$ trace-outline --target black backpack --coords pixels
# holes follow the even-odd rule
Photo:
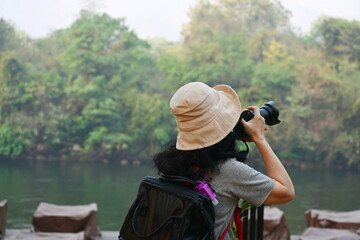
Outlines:
[[[195,185],[194,181],[184,177],[176,176],[163,176],[159,178],[151,177],[147,177],[141,182],[137,196],[127,214],[119,234],[119,240],[143,240],[145,239],[152,240],[214,240],[214,209],[210,198],[192,189]]]

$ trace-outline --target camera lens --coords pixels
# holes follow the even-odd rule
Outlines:
[[[260,115],[265,119],[265,123],[270,126],[272,126],[280,123],[280,120],[278,119],[279,115],[279,110],[275,107],[275,103],[272,101],[270,101],[266,103],[260,108]],[[247,135],[243,126],[240,121],[239,121],[233,130],[233,133],[236,139],[241,139],[245,137],[247,137]],[[240,119],[245,119],[243,120],[247,121],[251,120],[254,116],[254,112],[251,110],[246,110],[244,111],[243,111],[240,117]]]
[[[275,106],[274,102],[272,101],[270,101],[266,103],[260,108],[260,114],[265,120],[266,124],[270,126],[275,125],[280,123],[280,120],[278,119],[279,115],[279,111]]]

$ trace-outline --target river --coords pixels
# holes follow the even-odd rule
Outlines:
[[[55,162],[39,161],[35,162],[9,161],[0,160],[0,200],[8,199],[7,228],[30,228],[33,213],[40,202],[45,202],[62,205],[73,205],[93,203],[98,203],[98,222],[102,230],[119,230],[128,209],[136,195],[139,183],[145,175],[156,175],[156,171],[151,166],[143,165],[135,166],[131,165],[125,166],[118,164],[111,164],[80,162]],[[301,234],[305,227],[304,212],[309,209],[326,209],[342,211],[360,210],[360,175],[358,171],[322,169],[323,168],[305,170],[295,169],[288,169],[296,189],[296,198],[290,203],[277,206],[285,212],[286,219],[292,234]]]

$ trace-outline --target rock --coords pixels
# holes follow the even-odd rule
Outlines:
[[[79,144],[75,144],[72,146],[72,150],[75,152],[82,152],[83,150],[83,149]]]
[[[123,165],[127,165],[128,164],[128,160],[122,159],[124,160],[120,160],[120,164]]]

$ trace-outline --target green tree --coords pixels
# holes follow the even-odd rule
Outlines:
[[[328,56],[333,58],[333,60],[337,60],[345,58],[351,62],[357,62],[360,69],[360,22],[356,21],[348,21],[344,19],[338,18],[333,18],[326,17],[319,19],[313,30],[313,37],[317,39],[318,42]],[[335,61],[335,66],[337,70],[340,70],[339,62]]]
[[[219,33],[223,33],[230,36],[234,34],[241,33],[248,38],[253,36],[264,29],[271,29],[282,32],[289,31],[290,27],[289,20],[290,13],[284,9],[278,1],[260,0],[217,0],[213,1],[205,0],[200,0],[196,6],[189,12],[190,22],[186,27],[184,33],[185,41],[201,41]]]
[[[176,125],[167,102],[178,87],[191,81],[202,81],[212,86],[221,83],[230,84],[238,93],[244,108],[249,105],[260,105],[269,100],[274,100],[280,109],[281,124],[273,128],[268,136],[277,153],[289,165],[353,167],[360,166],[359,154],[360,138],[359,125],[360,113],[359,22],[335,18],[321,18],[315,25],[311,35],[299,36],[292,32],[288,13],[278,1],[262,0],[199,0],[190,13],[190,22],[184,28],[182,41],[175,43],[160,39],[141,40],[125,25],[125,20],[83,10],[79,17],[70,27],[56,31],[44,39],[31,39],[25,35],[19,35],[10,24],[0,18],[0,157],[24,156],[40,158],[55,156],[69,156],[74,158],[119,160],[124,159],[147,159],[171,139],[176,139]]]
[[[0,156],[15,156],[19,155],[23,152],[24,146],[24,144],[13,129],[9,126],[1,125],[0,128]]]
[[[16,38],[15,33],[13,26],[12,26],[2,18],[0,18],[0,53],[10,50],[14,47],[14,43],[16,42]],[[1,54],[0,56],[1,58]]]
[[[83,10],[79,19],[68,29],[56,33],[59,37],[59,61],[66,74],[65,93],[66,97],[62,103],[67,113],[68,113],[62,124],[68,135],[67,142],[82,145],[87,153],[95,152],[107,155],[119,153],[123,154],[128,152],[128,145],[132,143],[137,144],[136,137],[130,135],[129,125],[132,120],[128,101],[132,101],[125,96],[134,89],[138,91],[148,92],[153,80],[157,75],[154,61],[149,52],[150,45],[136,36],[125,24],[123,19],[114,19],[105,14],[100,15],[91,13]]]

